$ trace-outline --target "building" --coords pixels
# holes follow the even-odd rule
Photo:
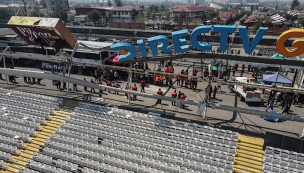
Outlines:
[[[245,22],[244,23],[245,26],[249,27],[254,26],[254,23],[258,21],[260,19],[256,14],[252,14],[254,15],[249,16]]]
[[[55,8],[56,4],[60,5],[61,6],[63,10],[68,11],[69,11],[70,7],[69,9],[69,1],[67,0],[49,0],[51,1],[47,1],[45,2],[49,2],[48,9],[49,12],[51,13],[55,12]]]
[[[249,7],[253,5],[253,6],[258,7],[259,5],[259,0],[227,0],[227,1],[226,5],[225,3],[226,7],[234,8],[232,7],[240,6]]]
[[[183,3],[189,5],[205,5],[205,0],[183,0]]]
[[[117,7],[111,8],[106,10],[107,13],[112,11],[113,13],[111,21],[114,22],[123,22],[121,21],[128,22],[132,22],[136,19],[131,19],[133,18],[131,14],[132,10],[134,9],[140,12],[142,12],[145,10],[143,9],[138,7],[128,6],[123,6],[121,7]]]
[[[218,16],[219,17],[220,17],[222,21],[226,23],[228,21],[234,18],[235,16],[235,12],[220,12]]]
[[[256,14],[259,18],[263,18],[267,16],[267,13],[259,12],[253,12],[253,14]]]
[[[180,17],[180,14],[183,10],[186,14],[186,16],[183,20],[183,23],[189,24],[192,20],[192,19],[197,18],[203,13],[205,12],[205,13],[216,10],[214,9],[216,8],[201,6],[188,6],[179,5],[171,7],[171,19],[174,19],[175,15],[176,16]]]
[[[104,7],[80,7],[75,9],[76,11],[76,16],[85,15],[86,15],[90,12],[94,10],[98,10],[100,13],[102,17],[106,16],[106,9],[108,8]]]

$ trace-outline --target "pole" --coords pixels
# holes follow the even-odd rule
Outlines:
[[[79,43],[76,43],[74,48],[70,56],[67,60],[68,70],[68,77],[70,77],[70,74],[72,62],[73,57],[77,49],[78,49]],[[67,94],[69,94],[69,81],[67,84]]]
[[[278,70],[278,73],[276,79],[274,87],[275,85],[276,87],[277,80],[279,75],[279,71],[281,67],[281,65]]]
[[[11,46],[7,46],[3,51],[1,55],[0,62],[3,57],[3,61],[4,69],[6,69],[6,63],[4,54],[10,47]],[[8,83],[7,78],[7,74],[5,74],[5,79],[7,85]]]

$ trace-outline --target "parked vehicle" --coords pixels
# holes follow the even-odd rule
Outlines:
[[[247,87],[235,85],[229,85],[230,89],[232,90],[240,96],[242,101],[249,102],[262,102],[262,93],[260,92],[256,92],[254,95],[253,92],[254,88],[250,87],[250,88],[248,87],[248,89],[251,89],[250,91],[248,90],[247,89]],[[238,82],[242,82],[247,83],[248,78],[246,77],[235,77],[233,80],[233,81]]]
[[[85,23],[85,26],[93,26],[93,24],[91,23]]]
[[[151,26],[151,24],[150,23],[146,23],[145,26]]]
[[[170,30],[174,28],[174,26],[170,24],[161,24],[161,29],[164,30],[168,30],[166,29]]]

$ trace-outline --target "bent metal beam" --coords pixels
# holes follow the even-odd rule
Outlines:
[[[0,68],[0,72],[1,74],[5,74],[11,76],[23,76],[37,78],[41,78],[45,79],[54,80],[65,81],[71,83],[96,89],[101,90],[104,88],[110,90],[119,92],[124,93],[145,97],[170,101],[176,101],[178,100],[185,104],[195,105],[197,106],[201,104],[202,102],[195,101],[191,100],[184,100],[165,96],[161,96],[153,94],[144,93],[118,88],[111,87],[103,85],[99,85],[94,83],[86,82],[78,79],[60,75],[45,72],[29,71],[25,70],[9,69]],[[241,108],[225,105],[210,103],[208,103],[208,106],[214,108],[212,109],[217,109],[234,112],[244,113],[253,115],[258,116],[264,116],[286,120],[301,122],[304,122],[304,117],[284,114],[279,114],[266,112],[243,108]]]

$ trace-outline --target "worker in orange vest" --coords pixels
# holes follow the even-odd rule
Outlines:
[[[177,85],[180,85],[180,81],[181,79],[180,75],[178,75],[176,81],[177,81]]]
[[[114,88],[119,88],[120,87],[117,81],[115,81],[114,84]],[[116,90],[115,93],[115,94],[119,94]]]
[[[160,87],[157,93],[157,95],[162,96],[163,96],[163,91],[162,93],[161,89]],[[160,103],[161,105],[161,99],[158,99],[156,103],[156,104]]]
[[[169,73],[169,67],[167,66],[166,65],[165,72]]]
[[[133,91],[137,91],[137,88],[135,83],[134,86],[132,88]],[[136,100],[137,99],[135,94],[134,96],[133,94],[133,100]]]
[[[175,98],[177,97],[177,94],[175,89],[173,93],[172,92],[172,97]],[[172,101],[172,105],[175,106],[176,104],[176,102],[174,101]]]
[[[159,85],[160,77],[158,74],[155,79],[156,79],[156,85],[158,86]]]
[[[146,82],[145,84],[145,80],[142,80],[140,86],[141,84],[141,92],[145,92],[144,87],[145,89]]]

